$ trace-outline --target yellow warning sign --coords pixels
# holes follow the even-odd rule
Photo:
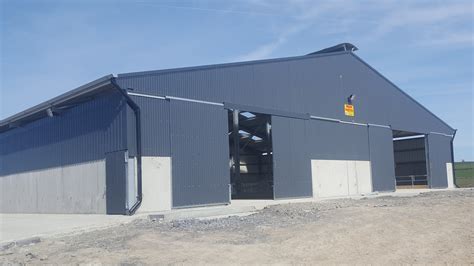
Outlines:
[[[354,106],[350,104],[344,104],[344,112],[346,116],[349,116],[354,117]]]

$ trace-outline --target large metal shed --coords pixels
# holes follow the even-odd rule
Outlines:
[[[453,140],[456,131],[367,64],[354,53],[357,47],[345,43],[303,56],[124,74],[106,76],[39,105],[0,121],[0,160],[1,212],[132,214],[136,211],[162,211],[174,208],[227,204],[240,199],[280,199],[314,197],[322,198],[358,195],[407,187],[445,188],[453,185]]]

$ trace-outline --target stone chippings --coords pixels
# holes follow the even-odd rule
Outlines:
[[[267,240],[269,230],[273,230],[283,227],[300,226],[312,221],[324,218],[325,214],[338,209],[349,208],[387,208],[399,206],[429,206],[435,204],[453,204],[446,198],[456,198],[463,201],[472,202],[474,195],[474,189],[467,190],[443,191],[433,193],[429,192],[410,197],[382,197],[355,199],[344,199],[316,202],[283,204],[270,206],[248,216],[231,216],[226,218],[206,219],[189,219],[170,221],[159,219],[138,219],[131,223],[95,231],[43,241],[34,241],[27,245],[18,244],[5,247],[0,252],[0,263],[49,263],[48,255],[36,254],[35,245],[44,245],[48,247],[55,247],[59,253],[65,254],[73,260],[77,251],[81,249],[97,248],[105,252],[123,251],[128,249],[128,241],[146,234],[172,234],[195,238],[211,232],[223,233],[223,235],[229,232],[239,232],[239,237],[219,240],[219,243],[244,244],[263,242]]]

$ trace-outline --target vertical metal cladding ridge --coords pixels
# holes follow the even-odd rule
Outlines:
[[[137,211],[140,206],[142,202],[142,162],[141,153],[142,155],[141,148],[141,129],[140,108],[131,98],[116,82],[115,77],[111,77],[111,83],[121,94],[125,98],[128,105],[133,109],[136,119],[135,118],[136,124],[136,138],[137,172],[137,201],[131,208],[127,210],[127,215],[133,215]]]

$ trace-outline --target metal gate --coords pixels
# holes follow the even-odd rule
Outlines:
[[[274,198],[312,197],[312,188],[311,165],[308,154],[306,139],[306,120],[276,116],[272,116],[272,131],[274,180]]]
[[[222,204],[229,203],[229,188],[230,182],[229,163],[228,130],[227,111],[222,106],[170,99],[170,122],[172,169],[172,197],[173,207],[180,207],[201,205]]]

